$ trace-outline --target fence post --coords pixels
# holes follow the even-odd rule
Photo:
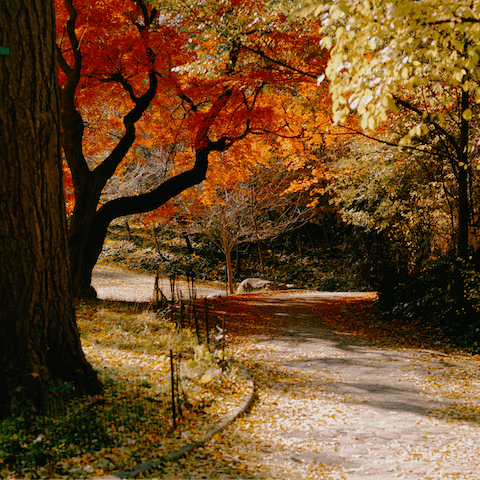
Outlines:
[[[209,328],[208,309],[208,303],[207,298],[204,298],[205,318],[206,339],[207,346],[208,348],[210,343],[209,336]]]
[[[175,376],[174,369],[173,354],[173,350],[170,350],[170,355],[171,377],[171,398],[172,414],[173,424],[173,428],[175,431],[177,427],[176,416],[176,410],[175,389]]]
[[[194,318],[194,322],[196,331],[197,341],[199,345],[203,343],[200,331],[200,327],[199,325],[197,313],[194,300],[192,300],[192,313]]]

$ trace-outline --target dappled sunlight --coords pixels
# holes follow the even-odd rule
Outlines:
[[[241,468],[245,478],[285,478],[346,479],[360,475],[375,475],[379,478],[394,478],[410,472],[414,479],[458,477],[476,479],[480,450],[476,442],[480,426],[478,422],[477,375],[480,361],[477,357],[444,353],[412,345],[410,339],[401,340],[391,333],[369,325],[369,314],[364,310],[375,295],[360,296],[356,300],[349,296],[336,295],[335,299],[324,303],[318,295],[319,303],[313,308],[309,300],[301,310],[301,298],[290,295],[267,294],[217,300],[218,307],[229,315],[229,330],[237,359],[247,366],[258,387],[259,399],[250,414],[229,427],[215,443],[208,444],[201,452],[202,458],[213,456],[220,449],[226,462]],[[199,475],[203,470],[187,460],[183,465],[172,465],[169,471],[178,476],[191,472]],[[212,479],[225,470],[221,465],[210,464]],[[375,345],[369,342],[377,334]]]

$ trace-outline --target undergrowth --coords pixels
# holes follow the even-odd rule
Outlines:
[[[228,351],[215,355],[204,345],[198,345],[198,340],[188,327],[181,328],[164,313],[160,314],[137,306],[119,303],[96,302],[77,306],[77,315],[83,350],[88,360],[96,370],[104,386],[102,394],[92,397],[74,398],[68,393],[74,385],[66,384],[50,391],[42,412],[34,412],[30,405],[17,405],[9,417],[0,422],[0,478],[79,478],[104,474],[161,456],[176,441],[182,443],[216,421],[218,415],[216,398],[236,393],[236,371],[234,367],[225,369]],[[174,366],[175,419],[172,413],[172,362]]]
[[[295,285],[300,288],[305,288],[324,291],[366,291],[370,286],[362,280],[357,270],[356,260],[349,256],[342,247],[324,248],[304,245],[300,249],[298,244],[280,238],[263,242],[262,254],[264,261],[264,267],[262,271],[256,244],[242,244],[231,253],[234,266],[233,279],[237,284],[246,278],[262,278]],[[158,230],[156,240],[151,231],[141,227],[127,229],[119,224],[110,227],[100,259],[104,263],[120,264],[125,268],[164,276],[175,275],[179,277],[188,277],[193,272],[197,280],[225,282],[225,256],[207,239],[201,236],[190,236],[188,240],[165,227]]]
[[[406,328],[421,335],[429,337],[440,343],[446,342],[477,354],[480,350],[480,296],[479,291],[480,275],[478,271],[470,265],[458,263],[443,263],[427,269],[415,276],[406,277],[402,282],[398,284],[390,296],[385,295],[381,303],[384,316],[389,322],[402,325]]]

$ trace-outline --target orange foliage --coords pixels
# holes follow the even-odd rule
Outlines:
[[[67,163],[63,159],[62,163],[63,173],[63,181],[65,201],[65,208],[67,214],[72,214],[75,201],[74,187],[73,186],[72,175]]]
[[[331,141],[325,129],[330,123],[330,103],[328,94],[318,90],[315,79],[325,69],[327,54],[319,51],[316,29],[305,24],[284,28],[285,17],[267,9],[264,1],[203,2],[181,12],[176,11],[176,2],[161,4],[158,11],[140,1],[128,0],[105,0],[101,2],[78,0],[74,3],[76,13],[75,32],[79,45],[72,45],[67,32],[72,9],[61,0],[56,0],[58,45],[67,64],[73,69],[76,53],[81,52],[81,76],[76,91],[77,107],[84,120],[83,149],[90,170],[100,165],[116,147],[125,131],[124,119],[135,106],[134,100],[146,93],[149,87],[149,73],[153,69],[159,81],[156,93],[148,108],[136,123],[135,141],[119,167],[117,175],[131,162],[141,161],[140,150],[155,148],[170,152],[172,161],[171,175],[192,167],[195,152],[207,143],[226,139],[230,149],[211,155],[205,191],[212,191],[212,185],[230,185],[249,177],[252,166],[274,156],[285,159],[293,166],[313,161],[311,151],[315,145]],[[215,56],[216,71],[202,71],[184,68]],[[142,29],[143,7],[155,19],[147,28]],[[246,28],[258,12],[256,28]],[[66,75],[61,70],[59,76],[60,86],[65,85]],[[232,28],[228,38],[222,20]],[[229,95],[226,104],[217,103],[223,95]],[[66,179],[67,187],[72,180]]]

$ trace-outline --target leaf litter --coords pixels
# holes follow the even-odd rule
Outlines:
[[[311,302],[308,316],[298,311],[298,316],[275,310],[278,304],[269,302],[269,295],[259,303],[253,299],[262,295],[215,299],[215,307],[219,315],[228,314],[228,342],[237,361],[247,367],[258,388],[258,399],[249,413],[216,435],[206,444],[176,462],[167,463],[162,469],[147,471],[137,476],[150,478],[299,479],[347,479],[382,472],[377,478],[434,479],[477,479],[480,466],[478,385],[479,357],[382,329],[372,317],[369,307],[373,298],[365,295]],[[240,380],[234,380],[229,386],[219,383],[203,397],[206,407],[193,409],[177,431],[155,436],[140,429],[125,434],[123,445],[80,456],[72,456],[60,462],[70,477],[87,473],[91,476],[106,475],[123,467],[158,457],[202,435],[220,415],[230,413],[248,393]],[[99,312],[98,320],[83,319],[83,345],[91,362],[116,382],[140,382],[151,396],[168,370],[165,354],[157,355],[155,351],[165,351],[168,336],[152,335],[153,325],[145,328],[145,318],[129,328],[122,328],[122,321],[116,323],[115,329],[107,329],[100,319],[109,312]],[[416,391],[420,399],[440,398],[446,400],[415,417],[416,427],[422,435],[409,438],[409,431],[403,431],[403,417],[394,408],[386,413],[370,407],[372,393],[340,391],[338,387],[348,383],[348,367],[359,361],[359,353],[368,358],[367,365],[375,367],[391,365],[390,380],[405,382]],[[334,334],[336,341],[312,350],[303,336],[288,342],[281,339],[279,334],[297,328],[299,323],[303,329],[321,325]],[[385,427],[385,438],[372,442],[368,437],[376,424]],[[372,470],[365,469],[361,458],[369,458]],[[139,334],[137,347],[132,331],[137,328]],[[317,364],[315,368],[302,368],[300,364]],[[195,388],[200,390],[206,386],[199,383]]]
[[[212,355],[205,355],[206,348],[198,348],[194,335],[186,328],[179,330],[177,326],[154,312],[142,310],[134,306],[110,303],[99,309],[97,304],[80,306],[76,312],[83,349],[88,360],[97,372],[104,386],[103,394],[54,405],[43,415],[14,418],[2,424],[0,443],[0,478],[78,478],[104,476],[142,462],[155,460],[191,442],[196,441],[238,407],[247,395],[252,393],[244,373],[234,365],[223,373]],[[177,405],[177,415],[175,429],[172,418],[170,349],[180,365]],[[18,435],[11,435],[20,428]],[[12,436],[20,437],[12,442]]]
[[[269,300],[270,296],[261,294],[217,299],[216,308],[229,316],[228,331],[235,358],[247,367],[258,388],[258,400],[248,415],[238,420],[205,446],[181,461],[168,465],[164,478],[287,479],[342,479],[371,477],[386,479],[476,479],[480,470],[480,446],[477,440],[480,433],[480,406],[478,395],[480,358],[443,345],[433,344],[383,329],[370,310],[374,295],[362,295],[311,302],[308,316],[298,310],[298,317],[287,315]],[[353,384],[347,369],[358,363],[372,369],[387,368],[387,381],[402,386],[391,396],[400,403],[402,392],[415,393],[412,412],[401,410],[409,405],[375,405],[375,389],[352,392],[339,387]],[[295,341],[282,339],[282,333],[298,327],[322,326],[335,335],[336,344],[312,349],[300,334]],[[315,364],[316,368],[299,368],[300,363]],[[379,431],[384,432],[384,438],[373,438]],[[150,472],[148,476],[163,478],[158,473]]]

